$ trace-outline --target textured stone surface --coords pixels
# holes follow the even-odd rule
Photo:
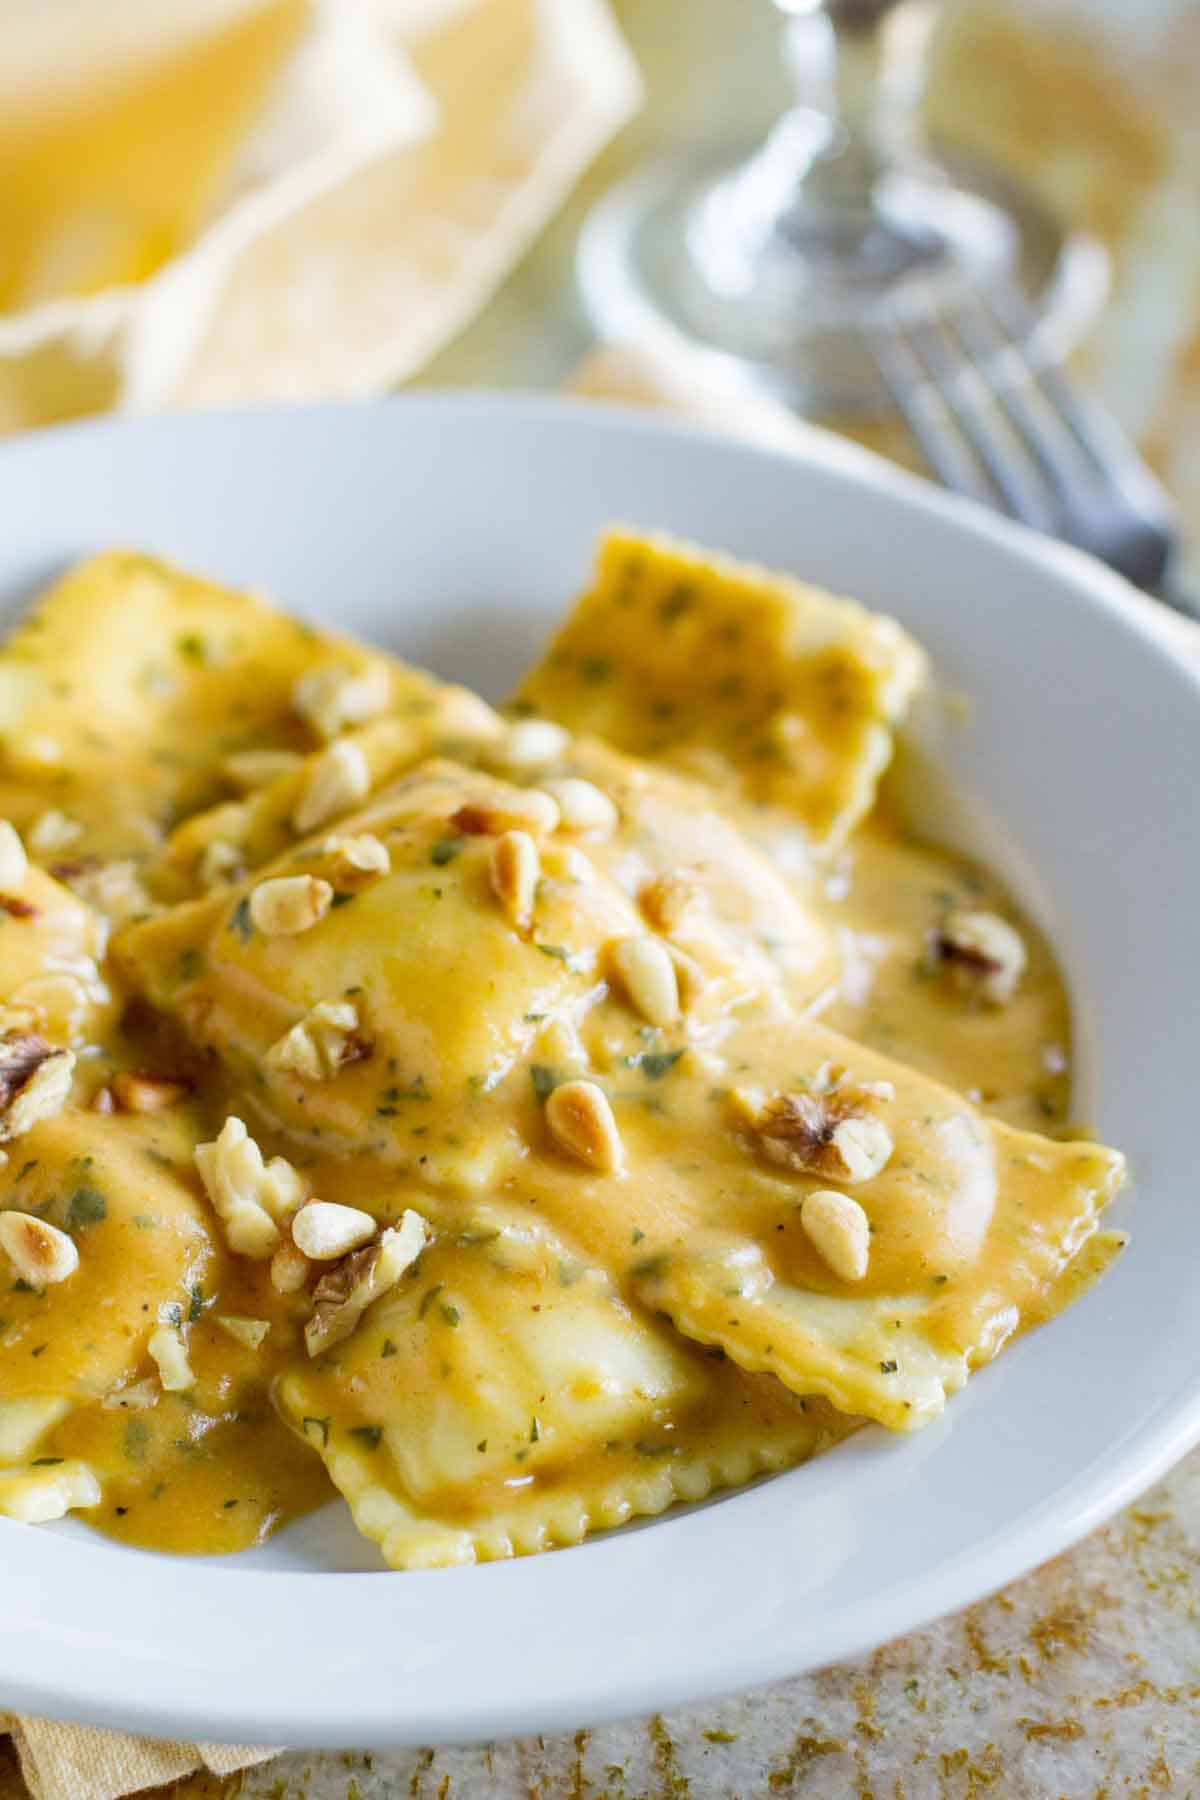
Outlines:
[[[985,1602],[864,1658],[739,1698],[631,1723],[481,1748],[336,1755],[291,1754],[226,1784],[197,1779],[177,1787],[173,1800],[235,1794],[248,1800],[595,1800],[755,1800],[776,1795],[844,1800],[1113,1800],[1120,1796],[1200,1796],[1200,1452],[1196,1452],[1139,1503],[1080,1546]]]

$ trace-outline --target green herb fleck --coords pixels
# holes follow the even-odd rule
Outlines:
[[[384,1339],[380,1353],[381,1358],[385,1359],[393,1357],[398,1354],[397,1347],[390,1337]]]
[[[187,1323],[195,1323],[200,1319],[203,1313],[205,1304],[203,1289],[199,1283],[194,1283],[189,1286],[189,1302],[187,1314]]]
[[[598,684],[608,679],[612,672],[612,665],[608,658],[597,656],[589,656],[582,659],[579,664],[579,673],[587,683]]]
[[[151,1436],[150,1426],[143,1420],[135,1416],[126,1420],[123,1437],[123,1447],[125,1456],[130,1460],[136,1462],[144,1461]]]
[[[196,946],[190,946],[181,953],[178,963],[178,977],[181,982],[188,982],[200,977],[206,964],[203,950]]]
[[[886,1360],[879,1363],[880,1372],[886,1374],[891,1374],[897,1372],[899,1363],[895,1360]]]
[[[657,1052],[645,1052],[636,1058],[636,1065],[647,1078],[653,1080],[659,1080],[673,1069],[684,1053],[681,1048],[673,1051]]]
[[[485,1453],[488,1445],[488,1440],[485,1438],[477,1443],[476,1448],[478,1453]]]
[[[646,1234],[639,1227],[634,1227],[631,1236],[631,1242],[634,1246],[644,1240]]]
[[[179,654],[188,660],[203,665],[208,661],[207,645],[203,637],[196,633],[185,633],[176,638],[176,648]]]
[[[540,1427],[538,1418],[534,1416],[531,1421],[529,1437],[529,1443],[534,1444],[540,1440]]]
[[[60,1457],[48,1456],[34,1459],[31,1465],[33,1467],[41,1467],[58,1466],[62,1464],[64,1459]]]
[[[559,945],[537,943],[535,947],[543,955],[560,961],[569,965],[571,960],[570,953],[566,947]]]
[[[229,921],[229,929],[238,936],[243,944],[248,943],[253,935],[254,929],[251,917],[249,895],[239,901]]]
[[[378,1449],[382,1439],[383,1429],[380,1425],[367,1425],[350,1428],[349,1435],[363,1443],[371,1450]]]
[[[442,867],[454,860],[462,852],[466,839],[459,837],[439,840],[433,845],[430,855],[430,860],[435,866]]]
[[[739,1734],[718,1728],[704,1729],[702,1734],[706,1741],[715,1744],[730,1744],[738,1741]]]
[[[76,1188],[67,1207],[66,1224],[68,1231],[103,1222],[108,1214],[105,1198],[97,1189],[86,1185]]]
[[[418,1308],[418,1319],[424,1319],[437,1296],[443,1289],[444,1284],[439,1283],[428,1289],[423,1296]]]
[[[461,1320],[461,1312],[454,1305],[447,1303],[441,1303],[439,1309],[446,1324],[452,1328],[457,1328]]]
[[[540,1101],[544,1101],[556,1087],[559,1079],[555,1070],[545,1065],[535,1064],[530,1067],[530,1076],[536,1098]]]

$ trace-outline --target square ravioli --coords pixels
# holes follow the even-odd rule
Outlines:
[[[114,550],[79,564],[40,600],[0,649],[0,814],[28,833],[30,850],[49,863],[144,855],[157,848],[182,817],[229,789],[222,767],[229,757],[302,752],[373,715],[427,708],[439,684],[385,655],[287,616],[250,594],[224,589],[144,555]]]
[[[715,786],[752,802],[787,809],[819,846],[837,847],[868,810],[891,753],[893,731],[925,673],[924,653],[894,621],[797,581],[671,539],[613,530],[601,542],[593,579],[515,695],[514,708],[543,715],[640,757],[669,760],[694,769]]]
[[[386,789],[333,833],[307,839],[244,883],[126,928],[115,947],[121,966],[142,995],[178,1019],[194,1048],[220,1057],[235,1108],[244,1107],[315,1152],[368,1155],[433,1181],[477,1185],[526,1153],[523,1128],[532,1070],[571,1053],[580,1022],[606,995],[616,945],[648,938],[645,909],[660,904],[661,820],[672,808],[655,795],[659,783],[610,767],[612,831],[574,836],[546,791],[519,787],[457,764],[433,763]],[[693,809],[695,854],[674,949],[703,991],[696,1014],[720,1018],[776,977],[781,962],[805,990],[831,973],[832,944],[759,856],[717,817]],[[302,929],[274,931],[255,909],[282,885],[318,895],[317,909]],[[518,906],[506,887],[503,853],[517,843],[528,860],[529,894]],[[358,871],[344,863],[342,844],[374,845],[377,867]],[[520,1104],[514,1105],[509,1075],[516,1069]]]
[[[650,1050],[630,1031],[627,1052],[610,1029],[582,1033],[622,1147],[619,1166],[587,1169],[551,1133],[511,1185],[547,1219],[574,1230],[587,1254],[622,1278],[624,1288],[698,1341],[720,1347],[745,1369],[773,1373],[796,1394],[822,1394],[840,1409],[904,1430],[930,1421],[973,1368],[991,1359],[1020,1327],[1046,1317],[1049,1301],[1125,1176],[1122,1156],[1096,1144],[1053,1141],[991,1121],[957,1093],[773,1005],[744,1011],[717,1047],[697,1055],[663,1034]]]
[[[293,1428],[317,1448],[364,1534],[376,1541],[393,1568],[423,1568],[494,1559],[580,1541],[588,1534],[796,1463],[852,1428],[820,1402],[799,1403],[770,1378],[753,1378],[683,1342],[651,1316],[623,1300],[603,1270],[582,1262],[555,1233],[491,1207],[461,1233],[435,1241],[388,1296],[376,1302],[348,1343],[280,1379],[279,1401]]]

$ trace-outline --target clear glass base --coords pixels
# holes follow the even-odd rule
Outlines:
[[[1067,234],[1030,195],[961,161],[912,160],[863,168],[828,147],[828,121],[797,108],[755,155],[717,158],[705,165],[676,161],[654,164],[608,195],[589,219],[580,243],[579,272],[585,304],[602,338],[705,359],[710,376],[767,389],[801,412],[819,416],[887,413],[891,405],[866,341],[900,311],[910,323],[952,317],[957,304],[1000,277],[1013,281],[1029,300],[1035,337],[1030,353],[1056,360],[1072,351],[1094,318],[1107,290],[1107,258],[1094,242]],[[797,185],[796,164],[806,161],[811,172]]]

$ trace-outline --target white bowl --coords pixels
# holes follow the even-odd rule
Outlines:
[[[807,576],[893,612],[929,646],[947,683],[974,700],[972,719],[941,752],[953,791],[971,793],[993,852],[1052,931],[1071,978],[1086,1073],[1078,1108],[1131,1157],[1138,1183],[1115,1211],[1135,1242],[1101,1287],[978,1376],[935,1426],[904,1440],[867,1430],[816,1463],[717,1502],[565,1551],[513,1563],[419,1574],[384,1574],[334,1506],[239,1559],[200,1561],[136,1553],[85,1532],[0,1525],[0,1694],[6,1707],[164,1735],[317,1745],[457,1741],[573,1727],[754,1684],[853,1654],[982,1595],[1068,1545],[1141,1490],[1200,1436],[1195,1030],[1199,1020],[1200,682],[1118,580],[830,441],[790,459],[645,418],[545,401],[467,395],[410,397],[383,405],[85,424],[0,447],[0,596],[22,600],[72,557],[125,541],[233,582],[263,585],[297,608],[502,695],[584,576],[596,530],[612,518],[666,528]]]

